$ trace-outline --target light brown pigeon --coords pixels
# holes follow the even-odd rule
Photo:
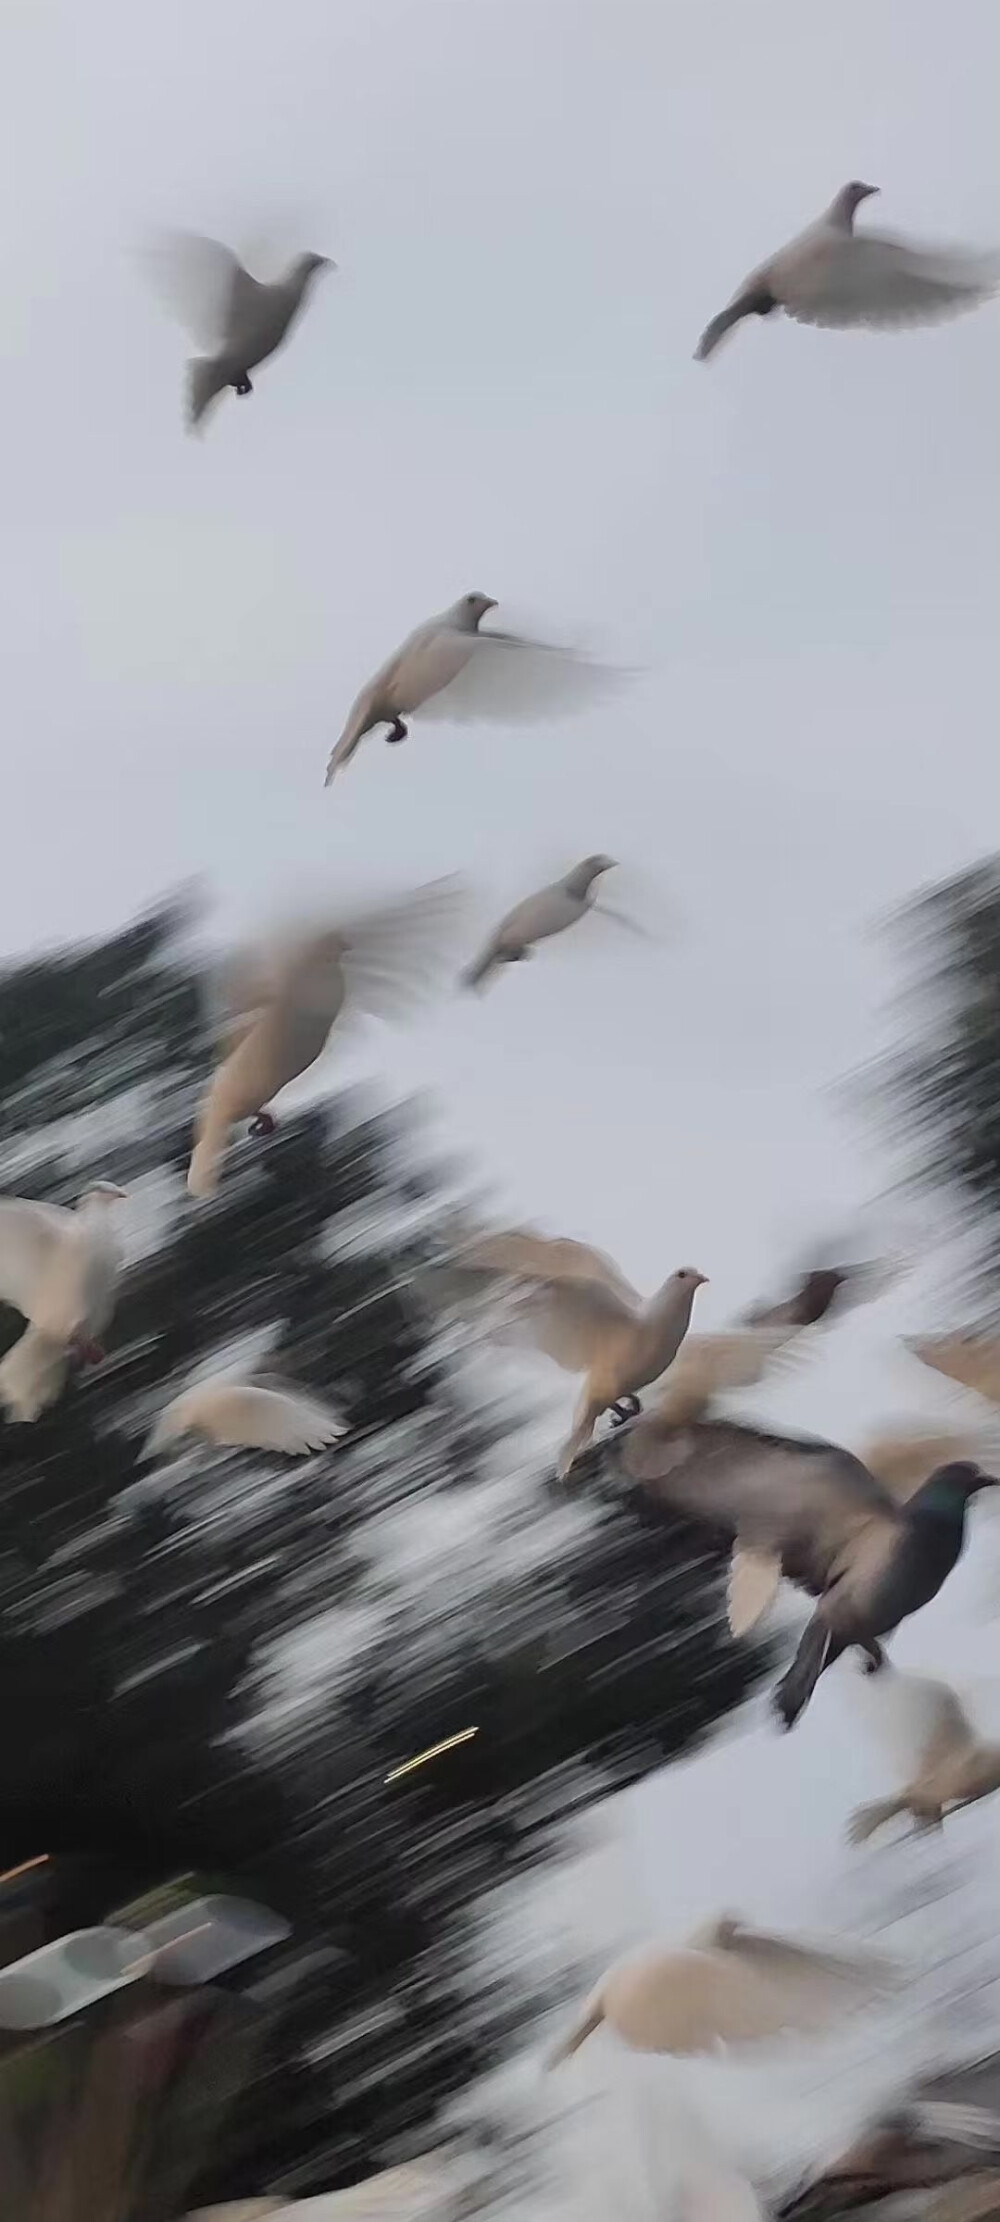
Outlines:
[[[943,1336],[905,1338],[904,1346],[926,1366],[942,1374],[959,1385],[972,1390],[989,1403],[1000,1404],[1000,1338],[990,1334],[957,1333]]]
[[[632,2050],[688,2056],[757,2043],[789,2031],[819,2032],[858,2006],[875,2002],[894,1988],[895,1972],[890,1962],[866,1951],[844,1954],[820,1950],[749,1928],[728,1915],[696,1934],[684,1948],[646,1951],[607,1973],[585,2005],[574,2027],[549,2056],[550,2069],[568,2058],[604,2023]]]
[[[222,1158],[235,1123],[254,1116],[253,1132],[269,1133],[275,1123],[266,1105],[321,1057],[333,1026],[347,1000],[369,1012],[390,1017],[404,1009],[440,968],[462,901],[461,883],[451,880],[433,884],[374,911],[299,927],[258,950],[240,953],[219,984],[230,1015],[224,1028],[228,1053],[218,1067],[199,1108],[187,1183],[190,1193],[203,1198],[216,1192]]]
[[[407,738],[406,718],[433,703],[433,716],[443,721],[528,722],[585,709],[619,683],[621,673],[568,650],[503,633],[480,633],[482,618],[498,604],[480,592],[470,592],[414,629],[358,693],[328,763],[325,785],[350,761],[365,735],[380,725],[390,726],[385,740],[396,744]]]
[[[637,1391],[658,1379],[672,1363],[688,1329],[694,1297],[707,1278],[692,1266],[676,1269],[647,1303],[626,1280],[612,1261],[599,1252],[570,1240],[554,1241],[527,1230],[514,1230],[477,1238],[448,1263],[452,1270],[484,1285],[509,1283],[516,1303],[516,1321],[528,1340],[565,1370],[587,1376],[572,1431],[559,1456],[557,1470],[563,1478],[587,1443],[602,1412],[609,1408],[624,1416],[628,1404],[638,1410]]]
[[[896,1669],[887,1663],[870,1684],[871,1700],[881,1709],[898,1704],[897,1741],[918,1749],[914,1772],[897,1793],[859,1807],[851,1818],[848,1833],[850,1842],[860,1844],[899,1815],[909,1813],[919,1827],[940,1826],[945,1813],[976,1802],[1000,1789],[1000,1744],[982,1741],[956,1690],[946,1682]]]
[[[947,248],[923,248],[889,236],[854,231],[857,206],[880,189],[855,179],[841,188],[822,216],[743,280],[729,305],[709,322],[697,346],[696,359],[706,361],[736,324],[748,316],[767,316],[779,308],[799,322],[821,326],[889,328],[931,322],[977,306],[995,292],[1000,281],[1000,259]]]
[[[0,1402],[14,1421],[32,1422],[60,1396],[72,1352],[93,1363],[103,1356],[98,1340],[112,1317],[120,1258],[110,1207],[124,1199],[123,1189],[101,1181],[86,1190],[75,1208],[19,1199],[0,1199],[0,1299],[24,1314],[27,1329],[0,1362]]]
[[[264,1375],[241,1380],[216,1376],[207,1378],[174,1398],[164,1409],[146,1441],[145,1456],[157,1455],[172,1442],[192,1433],[222,1447],[250,1447],[276,1451],[287,1456],[306,1456],[333,1443],[348,1430],[342,1416],[306,1390]]]

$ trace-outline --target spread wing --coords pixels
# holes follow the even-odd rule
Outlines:
[[[395,901],[343,921],[335,930],[341,946],[340,960],[350,997],[368,1013],[389,1018],[400,1016],[451,973],[456,937],[460,932],[466,904],[465,886],[458,877],[450,877],[428,884]]]
[[[606,1350],[610,1339],[633,1327],[636,1313],[602,1280],[585,1280],[577,1277],[529,1286],[516,1306],[513,1322],[528,1339],[563,1369],[575,1373],[588,1372]]]
[[[683,1426],[701,1418],[718,1395],[757,1385],[772,1369],[795,1354],[790,1347],[793,1329],[777,1328],[687,1337],[674,1361],[655,1407],[657,1418],[673,1426]]]
[[[747,1325],[798,1330],[819,1324],[834,1313],[877,1298],[891,1285],[902,1269],[901,1263],[887,1258],[862,1262],[814,1265],[806,1268],[788,1296],[775,1303],[758,1303],[744,1314]]]
[[[145,259],[149,276],[164,305],[185,326],[198,345],[210,351],[219,347],[234,324],[251,314],[262,290],[230,249],[212,238],[180,231],[162,233],[147,251]]]
[[[998,269],[995,258],[944,250],[925,250],[885,236],[856,233],[825,238],[822,253],[803,258],[782,301],[788,315],[804,323],[835,327],[864,326],[888,328],[932,322],[975,307],[997,289]]]
[[[873,1538],[886,1526],[895,1532],[900,1518],[892,1499],[854,1455],[827,1442],[781,1437],[735,1423],[713,1420],[680,1429],[664,1426],[655,1410],[622,1432],[620,1446],[605,1455],[620,1457],[625,1473],[643,1483],[649,1495],[703,1522],[707,1527],[755,1551],[777,1554],[785,1577],[816,1593],[824,1588],[842,1555],[866,1529]]]
[[[504,635],[478,633],[466,639],[471,651],[458,671],[434,696],[434,715],[444,720],[459,722],[521,722],[580,713],[618,693],[630,674],[566,649]]]
[[[328,1446],[347,1431],[342,1416],[317,1398],[287,1384],[267,1383],[258,1378],[219,1392],[218,1407],[225,1425],[225,1438],[229,1443],[274,1450],[290,1456],[303,1456]]]
[[[962,1386],[973,1390],[989,1402],[1000,1403],[1000,1339],[991,1336],[957,1335],[909,1339],[907,1346],[920,1362]]]
[[[460,1254],[455,1263],[468,1271],[492,1277],[534,1280],[550,1283],[578,1281],[598,1283],[617,1295],[623,1305],[638,1313],[643,1300],[607,1254],[574,1238],[549,1238],[526,1228],[505,1230],[476,1237]]]
[[[53,1256],[65,1234],[71,1215],[59,1207],[14,1198],[0,1200],[0,1300],[25,1314],[30,1309],[41,1276],[49,1269]]]

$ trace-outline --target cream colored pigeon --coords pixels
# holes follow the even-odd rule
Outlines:
[[[942,1336],[904,1338],[904,1346],[926,1366],[942,1374],[960,1386],[972,1390],[990,1404],[1000,1404],[1000,1337],[989,1334],[956,1333]]]
[[[442,963],[464,897],[460,881],[446,880],[425,887],[382,908],[349,918],[302,925],[264,947],[238,954],[220,984],[229,1013],[225,1058],[217,1069],[197,1112],[195,1144],[188,1173],[188,1191],[203,1198],[217,1189],[222,1156],[235,1123],[253,1117],[252,1133],[272,1133],[275,1121],[265,1106],[322,1055],[335,1022],[347,1001],[375,1015],[394,1016],[404,1010]]]
[[[406,717],[433,704],[432,715],[445,722],[532,722],[585,709],[619,683],[620,673],[566,649],[503,633],[482,634],[479,629],[483,617],[498,604],[480,592],[470,592],[416,628],[358,693],[327,766],[326,786],[351,759],[365,735],[380,725],[389,725],[386,741],[396,744],[407,738]]]
[[[867,1951],[839,1955],[751,1929],[729,1915],[693,1935],[687,1945],[673,1950],[648,1950],[607,1973],[585,2004],[574,2027],[548,2057],[550,2070],[568,2058],[604,2023],[633,2050],[689,2057],[709,2053],[722,2046],[742,2047],[792,2032],[820,2032],[859,2006],[873,2004],[893,1989],[896,1973],[888,1961]]]
[[[253,391],[249,373],[279,348],[302,308],[313,281],[321,270],[336,267],[327,256],[308,252],[295,257],[279,280],[269,284],[253,278],[229,248],[211,238],[182,232],[165,234],[148,256],[149,271],[162,296],[208,351],[190,361],[188,368],[188,422],[195,430],[218,395],[230,386],[241,397]]]
[[[123,1189],[103,1181],[86,1189],[75,1208],[18,1199],[0,1199],[0,1299],[25,1315],[27,1329],[0,1362],[0,1402],[14,1421],[32,1422],[59,1397],[72,1353],[96,1363],[104,1356],[97,1340],[112,1317],[120,1258],[110,1207],[124,1198]]]
[[[866,1701],[883,1712],[891,1708],[898,1718],[888,1721],[907,1766],[907,1777],[897,1793],[865,1805],[853,1812],[848,1831],[849,1840],[858,1845],[898,1816],[910,1813],[918,1827],[940,1826],[945,1813],[976,1802],[1000,1789],[1000,1744],[983,1741],[956,1691],[946,1682],[898,1670],[888,1663],[866,1684]],[[916,1741],[915,1765],[909,1758]]]
[[[821,217],[744,280],[729,305],[709,322],[696,349],[696,360],[708,360],[731,328],[748,316],[766,316],[779,309],[800,323],[834,327],[894,327],[927,323],[976,307],[994,293],[1000,280],[1000,258],[948,248],[925,248],[885,235],[854,231],[855,212],[862,201],[879,192],[877,187],[855,180],[843,185]]]
[[[199,1435],[218,1446],[259,1448],[293,1456],[306,1456],[331,1444],[348,1431],[341,1414],[310,1393],[273,1377],[260,1375],[240,1380],[223,1376],[211,1376],[178,1395],[165,1407],[146,1441],[145,1456],[157,1455],[172,1442],[189,1434]]]
[[[798,1329],[737,1329],[708,1335],[688,1336],[676,1356],[655,1405],[657,1419],[668,1425],[689,1426],[705,1417],[722,1395],[759,1385],[777,1366],[794,1356]]]
[[[565,1370],[587,1376],[572,1431],[559,1456],[557,1471],[563,1478],[591,1438],[598,1418],[609,1407],[623,1418],[629,1405],[638,1410],[637,1391],[659,1378],[672,1363],[686,1334],[696,1291],[707,1278],[691,1266],[675,1270],[648,1303],[628,1283],[611,1260],[596,1250],[568,1239],[554,1241],[525,1229],[479,1237],[449,1262],[451,1270],[487,1285],[508,1283],[517,1304],[516,1321],[529,1341]]]
[[[615,868],[615,860],[599,853],[585,858],[560,879],[517,904],[501,921],[472,964],[462,973],[462,984],[479,990],[502,966],[528,959],[539,941],[562,932],[579,921],[594,906],[599,877]]]

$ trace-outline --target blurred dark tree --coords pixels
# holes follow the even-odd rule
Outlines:
[[[983,1315],[1000,1316],[1000,1020],[1000,857],[990,857],[954,878],[920,894],[895,921],[894,937],[909,974],[901,1002],[902,1046],[880,1062],[875,1075],[877,1088],[897,1129],[915,1158],[918,1178],[952,1198],[970,1243],[974,1266],[974,1292]]]
[[[33,1427],[0,1422],[0,1869],[49,1854],[40,1903],[47,1934],[105,1916],[133,1893],[187,1869],[260,1895],[292,1920],[296,1941],[253,1978],[280,2006],[271,2043],[198,2188],[204,2197],[336,2186],[425,2140],[436,2107],[496,2057],[535,2004],[530,1969],[499,1989],[471,1986],[456,1934],[517,1868],[554,1850],[571,1813],[688,1748],[750,1688],[764,1655],[727,1638],[720,1556],[680,1521],[642,1513],[602,1478],[600,1451],[572,1498],[526,1462],[509,1422],[482,1412],[462,1356],[424,1310],[417,1287],[443,1209],[412,1123],[341,1098],[283,1121],[270,1141],[237,1141],[217,1200],[195,1207],[182,1185],[193,1104],[210,1062],[188,917],[168,906],[108,943],[33,963],[0,978],[0,1185],[5,1193],[70,1200],[95,1176],[127,1184],[134,1244],[103,1366],[76,1379]],[[189,1446],[153,1470],[141,1452],[151,1417],[194,1367],[264,1338],[268,1367],[337,1397],[352,1427],[341,1447],[300,1465]],[[474,1738],[391,1780],[405,1761],[471,1726]],[[0,1344],[21,1331],[16,1314],[1,1313]]]

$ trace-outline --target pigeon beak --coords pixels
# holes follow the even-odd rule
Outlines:
[[[874,197],[879,195],[881,189],[876,186],[865,183],[862,189],[862,197]]]

